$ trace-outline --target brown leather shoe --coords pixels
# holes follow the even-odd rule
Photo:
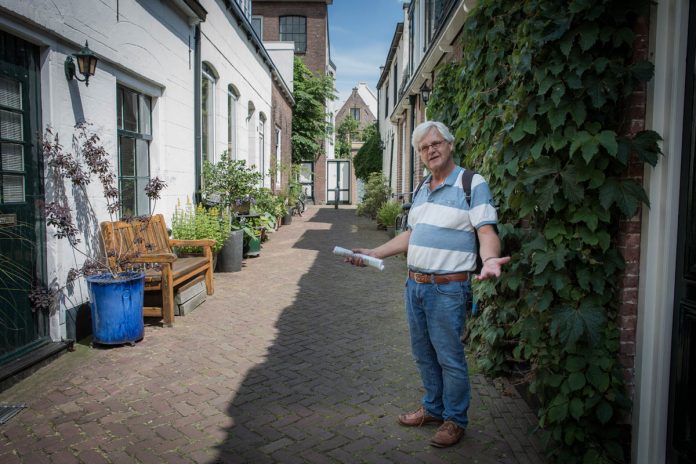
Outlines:
[[[431,445],[436,447],[443,448],[452,446],[458,443],[465,433],[465,429],[460,427],[453,422],[448,420],[443,423],[432,438],[430,442]]]
[[[420,426],[431,423],[437,423],[439,424],[443,422],[442,419],[427,414],[423,406],[413,412],[407,413],[402,414],[398,416],[398,421],[400,425],[407,426]]]

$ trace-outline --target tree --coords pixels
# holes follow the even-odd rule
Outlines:
[[[371,173],[382,171],[382,149],[380,135],[378,131],[377,123],[375,122],[364,129],[363,134],[364,145],[358,151],[354,159],[354,166],[356,177],[362,180],[367,180]]]
[[[336,133],[336,158],[345,159],[350,159],[351,155],[351,144],[352,140],[356,139],[359,131],[359,122],[354,119],[351,115],[348,115],[338,126]]]
[[[331,129],[331,123],[326,116],[325,106],[327,101],[335,99],[334,80],[331,75],[314,75],[299,57],[295,57],[294,64],[294,87],[293,96],[295,100],[292,125],[292,156],[294,164],[306,160],[316,161],[323,153],[324,149],[322,142]]]

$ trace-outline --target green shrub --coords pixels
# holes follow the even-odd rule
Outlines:
[[[216,242],[212,249],[213,253],[219,252],[230,233],[231,229],[231,223],[229,214],[215,207],[211,208],[205,208],[202,204],[198,204],[195,209],[189,200],[183,209],[180,204],[177,205],[172,220],[172,234],[174,239],[190,240],[203,239],[212,239]],[[202,252],[202,247],[178,247],[176,252],[183,253],[198,253]]]
[[[385,179],[381,172],[373,172],[369,177],[365,187],[365,191],[362,202],[358,206],[356,211],[358,215],[364,215],[374,219],[376,218],[379,208],[388,201],[389,195],[389,188]]]
[[[396,217],[400,214],[402,209],[401,204],[394,200],[388,201],[379,208],[377,214],[377,220],[380,225],[386,228],[395,226]]]

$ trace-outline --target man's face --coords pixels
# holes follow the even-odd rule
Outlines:
[[[418,145],[418,150],[422,161],[431,172],[436,172],[447,168],[452,161],[453,144],[446,141],[436,128],[431,128],[429,132],[421,139]]]

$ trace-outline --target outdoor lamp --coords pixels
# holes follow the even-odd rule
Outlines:
[[[425,105],[426,104],[427,106],[427,103],[430,97],[431,90],[427,85],[427,81],[424,81],[421,87],[420,88],[421,97]]]
[[[89,77],[95,74],[98,58],[88,47],[88,42],[86,41],[84,47],[79,52],[67,57],[64,64],[66,79],[69,81],[74,78],[81,82],[85,82],[86,86],[88,86]],[[75,63],[72,57],[74,56],[77,61],[77,66],[80,74],[84,76],[84,79],[78,78],[76,74]]]

